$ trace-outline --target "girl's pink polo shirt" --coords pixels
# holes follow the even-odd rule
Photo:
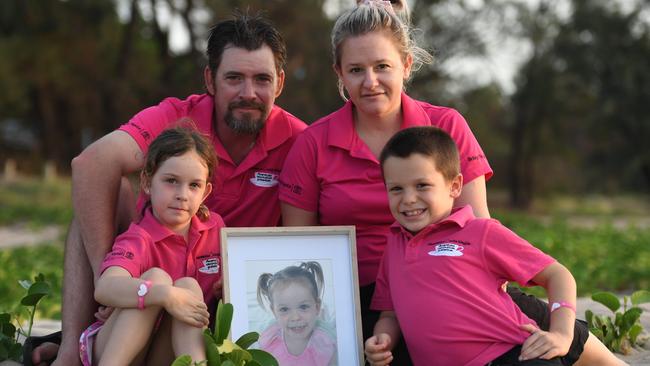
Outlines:
[[[139,223],[132,223],[127,231],[117,237],[111,251],[106,256],[101,268],[101,272],[111,266],[119,266],[127,270],[133,277],[138,278],[144,272],[155,266],[166,271],[174,281],[183,277],[192,277],[196,279],[202,288],[205,302],[209,303],[214,297],[212,286],[222,275],[222,265],[220,253],[220,228],[225,226],[223,220],[218,214],[211,212],[210,217],[207,221],[202,221],[195,216],[192,219],[188,237],[189,243],[181,236],[176,234],[158,222],[149,208]]]
[[[355,225],[357,234],[357,254],[360,285],[367,285],[374,282],[385,245],[389,226],[394,220],[389,210],[388,200],[379,163],[367,146],[359,137],[354,128],[353,105],[349,101],[340,109],[309,126],[297,140],[286,159],[280,178],[280,200],[296,207],[317,213],[320,225]],[[415,126],[436,126],[448,132],[458,145],[461,158],[461,169],[466,183],[483,174],[489,180],[492,171],[482,150],[462,116],[454,109],[436,106],[414,100],[402,93],[403,128]]]
[[[278,107],[274,106],[261,131],[252,150],[239,165],[235,165],[215,133],[213,120],[214,108],[213,98],[208,94],[190,96],[184,100],[173,98],[167,98],[158,105],[145,109],[134,116],[130,121],[119,128],[131,136],[145,153],[153,139],[165,129],[174,126],[177,121],[185,116],[191,118],[199,130],[210,137],[218,157],[218,164],[213,182],[213,191],[205,202],[208,207],[221,215],[228,226],[277,226],[280,222],[280,211],[278,197],[278,178],[286,157],[297,136],[307,127],[304,123],[292,115]]]
[[[485,365],[517,345],[522,344],[529,334],[519,328],[519,324],[536,323],[523,314],[501,287],[505,280],[514,280],[524,286],[529,285],[532,278],[556,260],[542,252],[493,219],[476,219],[470,205],[454,210],[449,217],[424,229],[414,236],[405,230],[397,223],[391,226],[388,242],[377,280],[371,308],[377,310],[390,310],[395,311],[411,357],[415,365]]]

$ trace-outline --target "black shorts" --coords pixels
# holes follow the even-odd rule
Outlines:
[[[560,358],[554,358],[549,360],[539,359],[535,359],[523,361],[519,361],[518,358],[521,352],[522,346],[516,346],[510,350],[491,362],[485,366],[550,366],[554,365],[559,366],[565,365],[563,364]]]
[[[548,331],[550,326],[550,310],[547,303],[539,299],[532,295],[529,295],[521,291],[518,287],[508,286],[507,291],[515,303],[525,315],[534,320],[542,330]],[[584,350],[584,346],[589,336],[589,332],[587,323],[581,320],[576,320],[574,328],[574,337],[569,350],[565,356],[558,358],[562,362],[558,365],[573,365],[578,359]],[[534,365],[526,363],[525,365]]]

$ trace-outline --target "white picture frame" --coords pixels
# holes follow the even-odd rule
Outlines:
[[[223,265],[223,292],[224,302],[233,304],[234,312],[230,335],[232,340],[236,340],[242,335],[254,330],[262,335],[265,330],[270,332],[272,327],[279,328],[279,324],[268,306],[261,306],[258,300],[258,280],[263,273],[273,274],[290,266],[298,266],[302,263],[317,262],[322,269],[324,280],[318,325],[321,335],[325,334],[332,337],[335,343],[336,357],[333,365],[360,365],[364,364],[356,252],[356,236],[354,226],[311,226],[305,227],[222,228],[221,233],[221,249]]]

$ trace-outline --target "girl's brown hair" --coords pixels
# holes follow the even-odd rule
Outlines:
[[[151,182],[153,176],[163,162],[172,157],[182,155],[190,151],[195,151],[199,157],[201,157],[208,170],[207,182],[210,182],[217,166],[217,158],[213,146],[205,135],[201,134],[194,126],[192,121],[188,119],[183,119],[178,122],[176,126],[165,130],[159,135],[154,140],[149,147],[147,153],[144,166],[141,172],[141,180],[143,184]],[[209,209],[202,203],[196,215],[205,222],[209,217]],[[151,202],[147,202],[146,208]]]

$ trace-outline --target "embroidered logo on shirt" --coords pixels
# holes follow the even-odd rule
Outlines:
[[[436,245],[434,250],[428,252],[429,255],[434,256],[448,256],[453,257],[462,256],[463,254],[464,246],[452,243],[442,243]]]
[[[272,187],[278,185],[278,179],[279,175],[271,172],[258,171],[254,173],[254,176],[250,180],[251,183],[259,187]]]
[[[203,264],[203,267],[199,268],[199,272],[207,274],[214,274],[219,273],[220,267],[219,259],[217,258],[208,258],[210,259],[206,259],[202,260]]]

